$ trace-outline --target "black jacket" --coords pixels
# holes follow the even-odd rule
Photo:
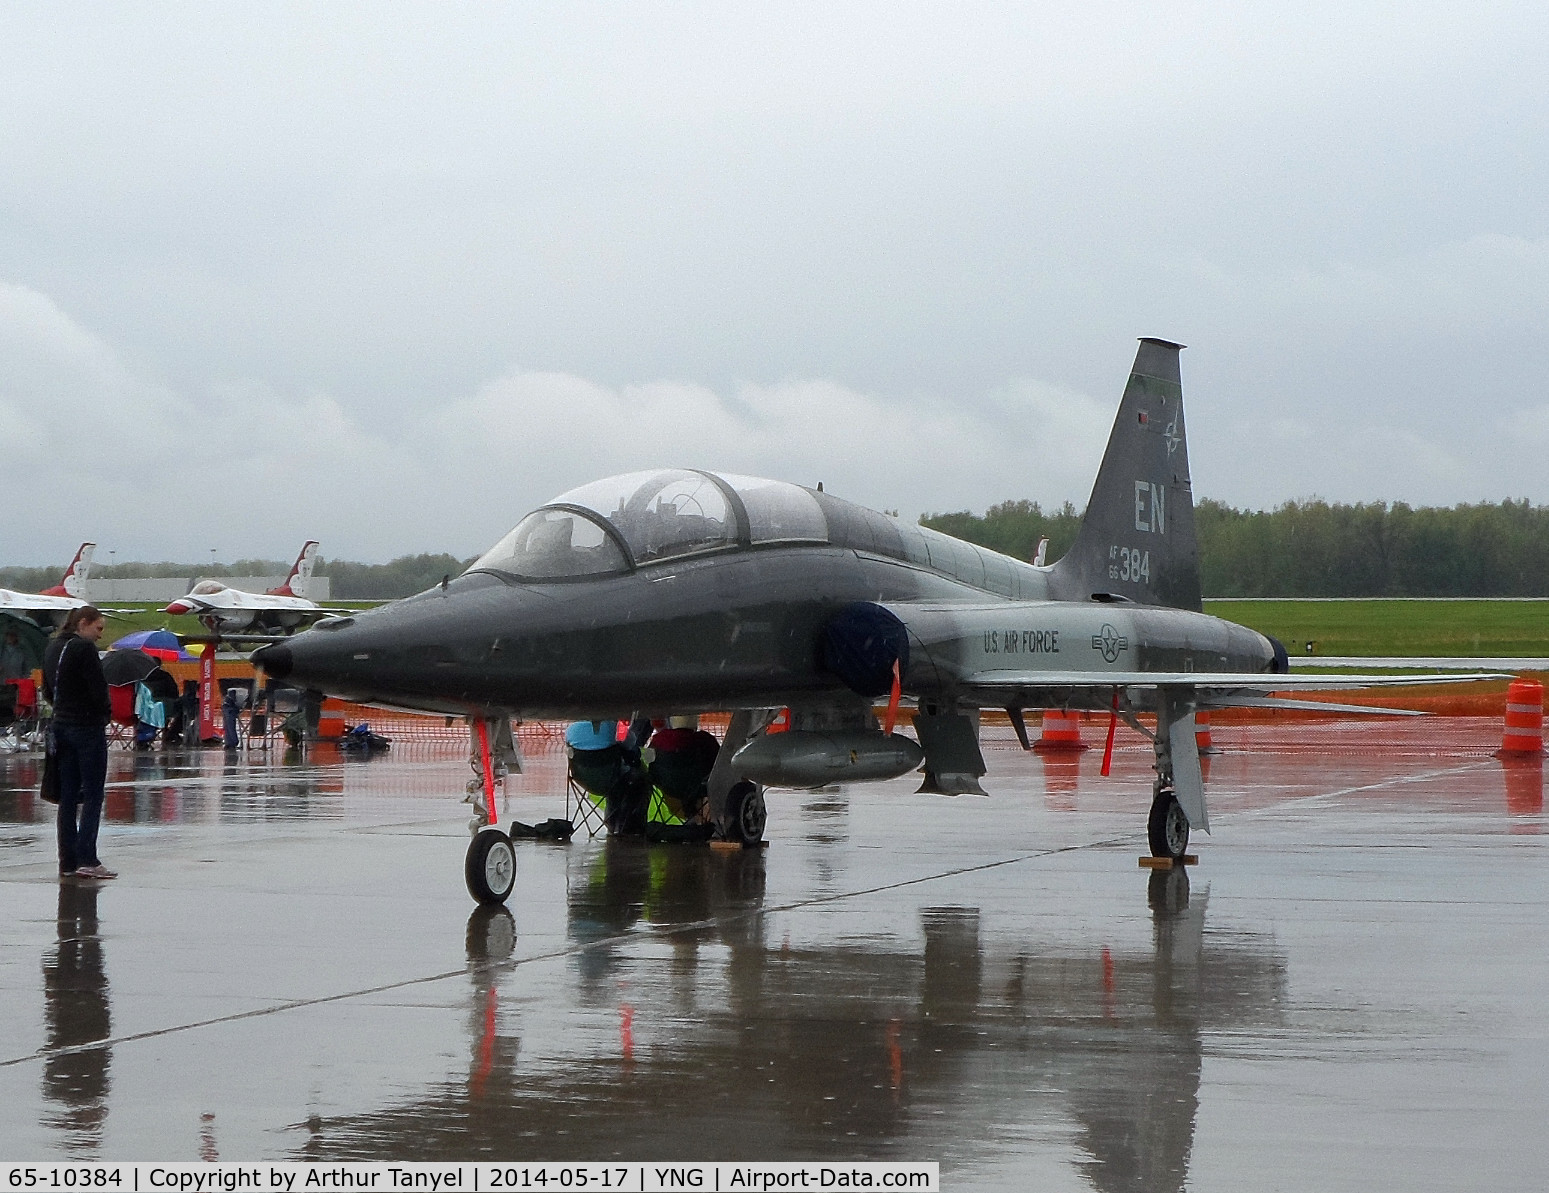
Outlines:
[[[53,706],[55,720],[64,723],[105,726],[111,719],[111,702],[96,646],[72,634],[51,639],[45,649],[42,669],[44,690]]]

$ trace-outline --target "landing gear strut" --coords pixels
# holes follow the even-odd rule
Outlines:
[[[505,780],[508,761],[516,772],[521,772],[521,761],[508,718],[481,719],[470,718],[471,739],[470,762],[476,776],[468,785],[468,799],[474,803],[475,814],[469,826],[474,835],[465,856],[465,881],[469,892],[480,905],[497,906],[504,903],[515,885],[515,855],[510,836],[496,826],[496,784]]]
[[[1194,694],[1188,690],[1164,688],[1158,692],[1156,733],[1154,739],[1156,777],[1153,788],[1153,801],[1148,818],[1148,842],[1153,856],[1178,862],[1185,856],[1192,828],[1209,832],[1209,825],[1194,720]]]

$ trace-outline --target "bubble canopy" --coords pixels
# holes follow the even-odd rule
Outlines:
[[[786,542],[828,542],[828,526],[816,497],[797,485],[759,478],[668,468],[613,476],[566,492],[527,517],[468,570],[496,572],[525,579],[572,579],[615,574],[660,560],[754,544]]]

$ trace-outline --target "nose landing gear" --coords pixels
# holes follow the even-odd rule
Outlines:
[[[486,828],[478,833],[471,842],[465,858],[465,881],[470,895],[480,904],[488,906],[503,904],[513,889],[515,878],[515,855],[511,840],[504,832],[496,828]]]

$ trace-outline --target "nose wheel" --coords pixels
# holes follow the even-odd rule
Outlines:
[[[469,892],[476,901],[487,906],[503,904],[513,889],[515,877],[515,853],[509,837],[499,829],[489,828],[478,833],[469,845],[465,860],[465,879]]]

